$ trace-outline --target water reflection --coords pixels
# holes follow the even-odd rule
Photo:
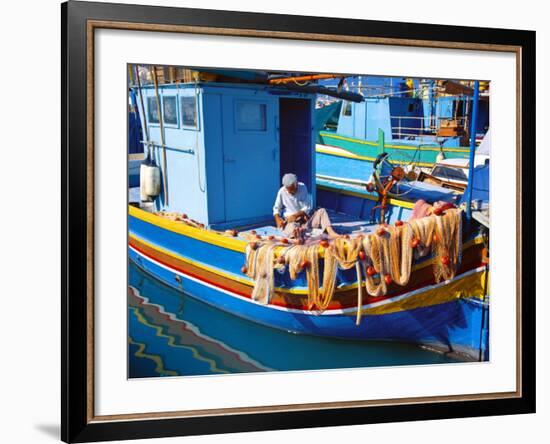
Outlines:
[[[386,342],[339,340],[292,334],[260,325],[226,313],[196,300],[163,284],[147,275],[134,264],[129,263],[128,322],[129,378],[188,375],[224,374],[233,373],[283,370],[305,370],[440,363],[453,362],[451,358],[423,350],[413,345]]]

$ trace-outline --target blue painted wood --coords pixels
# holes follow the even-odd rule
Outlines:
[[[477,358],[480,349],[487,350],[488,330],[482,330],[482,321],[485,314],[484,305],[473,300],[459,299],[453,302],[388,314],[364,316],[360,329],[355,325],[355,317],[348,314],[317,315],[301,311],[288,311],[256,303],[248,299],[229,294],[181,273],[181,283],[174,281],[174,272],[156,264],[134,250],[129,249],[130,260],[150,274],[179,291],[184,288],[185,293],[201,301],[235,315],[271,327],[291,332],[348,339],[356,339],[371,340],[376,339],[412,342],[436,346],[445,349],[451,346],[453,351],[467,354]]]
[[[429,99],[398,96],[400,97],[369,97],[360,103],[343,102],[340,112],[336,134],[375,142],[378,138],[378,129],[384,131],[388,143],[395,143],[411,145],[428,144],[432,145],[436,143],[433,137],[422,136],[422,127],[430,124],[428,116],[433,108],[437,124],[440,118],[452,118],[454,114],[454,108],[460,102],[466,103],[470,99],[466,97],[441,97],[434,103]],[[439,138],[439,142],[445,147],[460,147],[460,137]],[[485,128],[488,124],[488,107],[478,118],[481,124],[480,128]],[[402,126],[401,135],[396,129]],[[414,141],[408,138],[414,136]]]
[[[207,225],[253,221],[272,216],[272,206],[280,185],[281,167],[295,169],[301,181],[306,183],[315,203],[315,181],[313,124],[314,95],[300,93],[252,84],[202,83],[204,84],[159,85],[161,110],[170,110],[171,97],[177,100],[175,120],[164,114],[164,137],[166,148],[166,166],[163,162],[160,127],[155,115],[156,102],[154,87],[148,86],[142,88],[146,110],[142,125],[148,124],[150,140],[156,144],[152,151],[153,160],[161,169],[161,175],[166,176],[169,200],[166,202],[164,189],[155,201],[155,210],[178,211]],[[196,99],[196,125],[190,125],[182,104],[183,98]],[[280,126],[281,120],[285,122],[282,132]]]

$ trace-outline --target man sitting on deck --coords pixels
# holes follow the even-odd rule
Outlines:
[[[310,215],[312,208],[307,188],[305,184],[297,181],[297,175],[290,173],[286,173],[282,179],[282,186],[278,192],[273,209],[275,221],[278,229],[282,229],[285,236],[291,238],[302,238],[305,232],[315,228],[319,228],[327,232],[330,237],[338,237],[338,235],[334,230],[327,212],[323,207],[316,210]]]

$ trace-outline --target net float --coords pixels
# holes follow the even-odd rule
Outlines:
[[[327,240],[323,240],[320,242],[320,246],[324,248],[328,248],[329,246],[329,242]]]
[[[280,243],[287,244],[289,243],[289,240],[286,238],[282,238],[280,241],[282,242]]]
[[[441,257],[441,263],[446,266],[448,266],[450,263],[450,258],[448,256],[445,256]]]
[[[250,242],[250,247],[252,250],[256,250],[258,248],[258,244],[256,242],[252,242],[251,244]]]
[[[269,237],[268,235],[268,240],[272,241],[273,240],[275,239],[275,236],[271,235]]]
[[[364,251],[362,250],[361,249],[358,253],[358,256],[361,261],[364,261],[366,259],[366,255]]]
[[[380,236],[382,236],[386,234],[386,230],[384,228],[380,228],[377,230],[377,234]]]
[[[373,192],[375,189],[375,187],[373,183],[367,183],[366,188],[368,192]]]
[[[398,227],[403,226],[404,224],[404,222],[400,220],[398,220],[395,222],[395,226]]]
[[[443,214],[443,208],[441,207],[437,207],[433,210],[433,214],[434,214],[439,216]]]
[[[280,256],[277,260],[277,262],[280,264],[284,264],[282,265],[286,264],[286,260],[284,256]]]
[[[257,233],[256,230],[251,230],[251,234],[254,235],[258,234]]]
[[[246,266],[242,266],[244,267],[241,267],[241,271],[243,274],[247,274],[248,271]]]
[[[255,238],[259,240],[261,240],[262,239],[261,235],[256,235]]]
[[[438,238],[437,234],[434,233],[433,236],[433,242],[438,242]]]
[[[366,270],[367,275],[371,277],[375,275],[376,273],[376,271],[374,267],[372,266],[368,266]]]
[[[303,260],[305,261],[302,261],[300,265],[301,269],[305,269],[305,268],[309,267],[310,263],[308,260]]]
[[[187,214],[183,214],[180,216],[184,219],[187,219],[188,218]]]
[[[420,242],[418,238],[413,238],[411,241],[411,246],[413,249],[418,247],[418,246]]]
[[[384,276],[384,280],[387,285],[390,285],[392,282],[392,277],[388,274],[387,274]]]

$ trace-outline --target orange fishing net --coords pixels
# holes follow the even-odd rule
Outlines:
[[[305,271],[308,285],[308,304],[310,309],[324,311],[329,305],[335,292],[337,271],[356,267],[358,291],[358,306],[361,305],[363,280],[367,293],[372,296],[386,295],[391,282],[404,287],[408,284],[411,274],[413,259],[432,254],[435,282],[454,278],[461,259],[462,239],[462,213],[460,209],[449,209],[440,215],[434,215],[412,220],[399,226],[387,226],[379,228],[376,233],[350,238],[343,237],[335,239],[324,251],[323,283],[320,288],[319,262],[320,248],[319,244],[284,247],[274,242],[253,242],[248,245],[246,251],[246,274],[255,281],[253,299],[268,304],[274,290],[274,268],[283,273],[287,266],[290,276],[294,281],[300,272]]]

